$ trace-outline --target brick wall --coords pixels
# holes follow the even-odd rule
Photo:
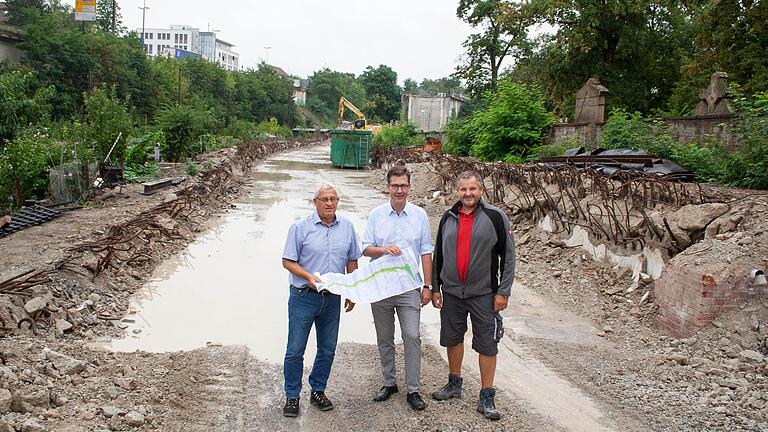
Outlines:
[[[768,291],[765,286],[754,286],[747,277],[737,276],[718,277],[700,273],[694,270],[689,270],[670,261],[655,284],[656,301],[659,307],[659,313],[657,323],[663,331],[676,337],[689,337],[708,324],[715,318],[721,314],[735,308],[742,301],[759,293]]]

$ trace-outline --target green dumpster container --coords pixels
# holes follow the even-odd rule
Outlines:
[[[331,131],[331,153],[330,158],[333,166],[344,168],[359,168],[367,166],[370,160],[371,138],[373,132],[365,130],[340,130],[336,129]]]

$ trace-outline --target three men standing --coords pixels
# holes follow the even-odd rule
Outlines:
[[[420,322],[421,307],[431,300],[432,261],[432,247],[430,226],[426,211],[406,201],[410,191],[411,173],[406,167],[398,165],[389,170],[387,174],[387,185],[390,197],[390,201],[377,207],[369,215],[366,229],[362,242],[364,255],[375,259],[387,254],[398,256],[407,248],[421,264],[424,276],[424,286],[371,304],[383,377],[383,385],[372,400],[379,402],[386,401],[393,394],[399,391],[396,383],[394,335],[395,331],[395,312],[398,317],[404,345],[407,394],[407,401],[413,410],[422,410],[427,407],[420,394],[421,343],[419,326]]]
[[[288,305],[288,316],[289,320],[288,339],[284,361],[284,388],[287,399],[282,413],[288,417],[297,417],[299,410],[299,397],[302,384],[304,354],[311,328],[314,323],[317,337],[317,351],[309,380],[312,392],[310,402],[324,412],[333,408],[333,404],[324,393],[335,355],[338,336],[340,313],[340,296],[324,291],[318,291],[316,283],[322,282],[315,274],[352,272],[359,266],[357,261],[361,254],[357,241],[353,224],[345,217],[336,215],[339,199],[338,193],[333,185],[325,184],[316,191],[314,201],[316,211],[293,224],[289,230],[282,257],[282,266],[289,271],[290,293]],[[345,302],[345,309],[348,313],[355,306],[348,298]]]
[[[395,166],[386,173],[390,200],[374,209],[369,216],[363,240],[363,254],[375,259],[387,254],[396,256],[408,251],[420,262],[424,276],[424,286],[371,304],[384,383],[372,400],[385,401],[399,391],[396,381],[394,331],[396,313],[399,320],[405,351],[407,401],[414,410],[422,410],[427,407],[420,394],[421,341],[419,330],[421,307],[432,301],[433,306],[441,310],[440,344],[447,348],[449,372],[448,383],[431,396],[437,401],[461,396],[463,383],[461,373],[468,314],[472,324],[472,348],[478,353],[482,388],[476,409],[487,418],[498,421],[501,417],[495,406],[495,390],[493,386],[499,342],[503,334],[500,312],[507,307],[515,272],[515,247],[508,218],[504,212],[482,200],[483,189],[481,176],[474,172],[462,172],[457,179],[458,202],[442,216],[437,234],[434,265],[432,259],[431,232],[427,215],[423,209],[407,202],[412,174],[403,166]],[[340,297],[324,291],[318,292],[316,283],[322,282],[314,273],[347,273],[355,271],[360,254],[352,222],[336,214],[339,198],[334,186],[326,185],[317,190],[314,201],[316,212],[298,221],[290,228],[283,254],[283,266],[290,272],[289,331],[284,366],[286,402],[283,412],[288,417],[297,417],[303,370],[303,357],[311,327],[315,324],[317,335],[317,353],[309,380],[312,389],[311,402],[322,410],[332,409],[333,405],[324,393],[335,353],[339,325]],[[346,299],[346,312],[351,311],[355,304]]]
[[[501,415],[495,408],[495,391],[493,384],[496,366],[497,345],[503,334],[501,317],[498,313],[506,308],[514,279],[515,249],[508,218],[503,211],[481,200],[483,189],[481,176],[474,172],[463,172],[458,176],[457,183],[458,202],[442,216],[438,230],[435,249],[432,301],[434,306],[441,309],[440,345],[447,348],[449,371],[448,383],[431,396],[437,400],[444,400],[454,397],[461,397],[462,387],[461,369],[464,353],[463,339],[467,329],[467,314],[470,318],[473,332],[472,347],[478,353],[482,387],[477,408],[485,417],[494,420],[500,419]]]

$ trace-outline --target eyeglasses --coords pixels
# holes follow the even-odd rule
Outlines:
[[[336,197],[326,197],[324,198],[314,198],[314,200],[332,204],[338,202],[340,198]]]
[[[389,187],[393,189],[394,190],[402,190],[404,191],[409,189],[411,185],[407,184],[389,184]]]

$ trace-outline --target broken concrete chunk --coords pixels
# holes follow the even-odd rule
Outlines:
[[[124,419],[125,423],[133,427],[138,427],[143,425],[145,421],[145,416],[140,413],[136,411],[131,411],[126,414]]]
[[[39,408],[50,409],[50,391],[46,388],[33,388],[18,392],[13,394],[12,411],[23,413],[32,412]]]
[[[47,304],[47,300],[42,297],[36,297],[25,303],[24,308],[26,312],[30,315],[32,315],[37,312],[45,308]]]
[[[114,378],[113,383],[117,386],[123,389],[128,390],[132,390],[136,388],[136,384],[134,379],[132,378]]]
[[[56,327],[59,332],[63,333],[68,331],[72,329],[73,325],[68,321],[63,319],[57,319],[56,322]]]
[[[741,360],[749,363],[758,364],[764,361],[765,357],[760,353],[756,351],[750,350],[744,350],[739,353],[739,357]]]
[[[113,418],[111,417],[122,415],[126,413],[126,410],[110,405],[105,405],[101,407],[102,414],[107,418]]]
[[[11,409],[13,398],[11,392],[7,389],[0,389],[0,414],[4,414],[10,411]]]
[[[679,228],[689,232],[702,230],[713,221],[724,214],[729,210],[728,204],[720,203],[709,203],[700,205],[690,204],[682,207],[674,214]]]
[[[62,373],[68,375],[78,374],[84,370],[86,366],[85,362],[51,350],[47,348],[44,349],[45,358],[50,361],[57,370]]]
[[[0,419],[0,432],[15,432],[15,429],[6,421],[2,419]]]
[[[35,418],[31,418],[27,420],[22,424],[21,432],[45,432],[45,430],[38,422]]]

